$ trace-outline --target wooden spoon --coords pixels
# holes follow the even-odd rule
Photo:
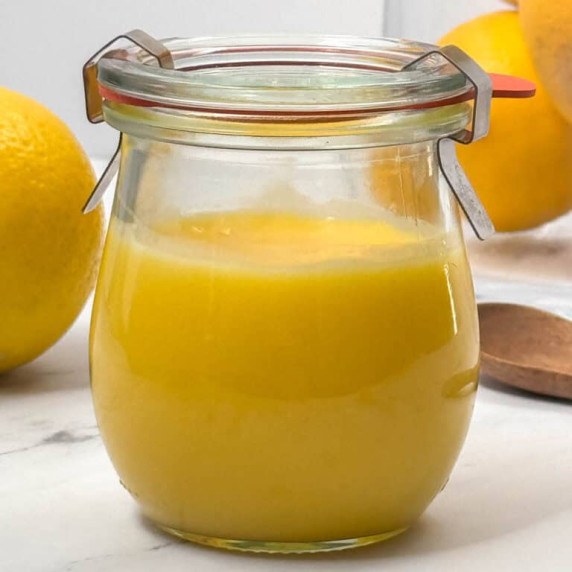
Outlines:
[[[498,303],[483,303],[478,305],[481,339],[481,369],[483,373],[509,385],[531,392],[563,398],[572,399],[572,321],[542,310],[521,305]]]

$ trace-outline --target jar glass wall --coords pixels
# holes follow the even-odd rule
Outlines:
[[[95,301],[91,337],[91,371],[96,414],[108,452],[123,483],[152,521],[170,532],[198,542],[235,549],[288,552],[331,550],[379,541],[403,531],[415,521],[447,481],[468,429],[478,375],[478,332],[474,298],[456,206],[438,168],[435,133],[467,124],[470,110],[462,103],[443,109],[385,115],[385,128],[369,129],[372,120],[298,123],[221,121],[107,103],[106,119],[123,131],[121,171]]]

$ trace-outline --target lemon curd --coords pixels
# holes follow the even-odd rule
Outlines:
[[[478,371],[478,330],[470,275],[461,242],[426,226],[377,220],[344,220],[283,213],[239,211],[203,214],[159,223],[151,228],[112,219],[98,287],[91,336],[92,381],[96,413],[106,446],[125,487],[139,502],[146,516],[162,527],[193,540],[230,547],[255,549],[266,544],[303,550],[324,542],[368,542],[392,535],[410,526],[445,484],[463,442],[472,409]]]

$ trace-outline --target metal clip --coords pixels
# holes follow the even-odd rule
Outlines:
[[[402,70],[410,69],[433,54],[441,55],[456,68],[463,73],[474,89],[474,99],[472,123],[472,129],[466,129],[448,138],[443,138],[438,141],[438,155],[439,167],[467,218],[476,235],[480,240],[484,240],[494,234],[495,228],[490,218],[458,161],[454,142],[469,144],[488,135],[490,120],[490,113],[493,90],[491,78],[480,66],[458,47],[450,45],[426,53],[419,58],[405,66]]]
[[[160,67],[174,69],[174,61],[171,53],[161,42],[141,30],[136,29],[120,35],[106,44],[87,61],[83,67],[83,77],[87,119],[92,123],[99,123],[103,121],[102,99],[98,89],[97,76],[97,65],[102,56],[115,57],[122,59],[127,59],[125,52],[106,52],[114,43],[121,39],[127,39],[157,59]],[[99,203],[109,185],[118,171],[122,138],[120,134],[118,146],[111,159],[97,183],[82,210],[84,214],[93,210]]]

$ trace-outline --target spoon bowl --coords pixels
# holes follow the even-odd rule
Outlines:
[[[478,305],[481,340],[481,371],[492,378],[517,388],[539,394],[568,399],[572,399],[572,321],[548,312],[531,307],[513,304],[495,303],[483,303]]]

